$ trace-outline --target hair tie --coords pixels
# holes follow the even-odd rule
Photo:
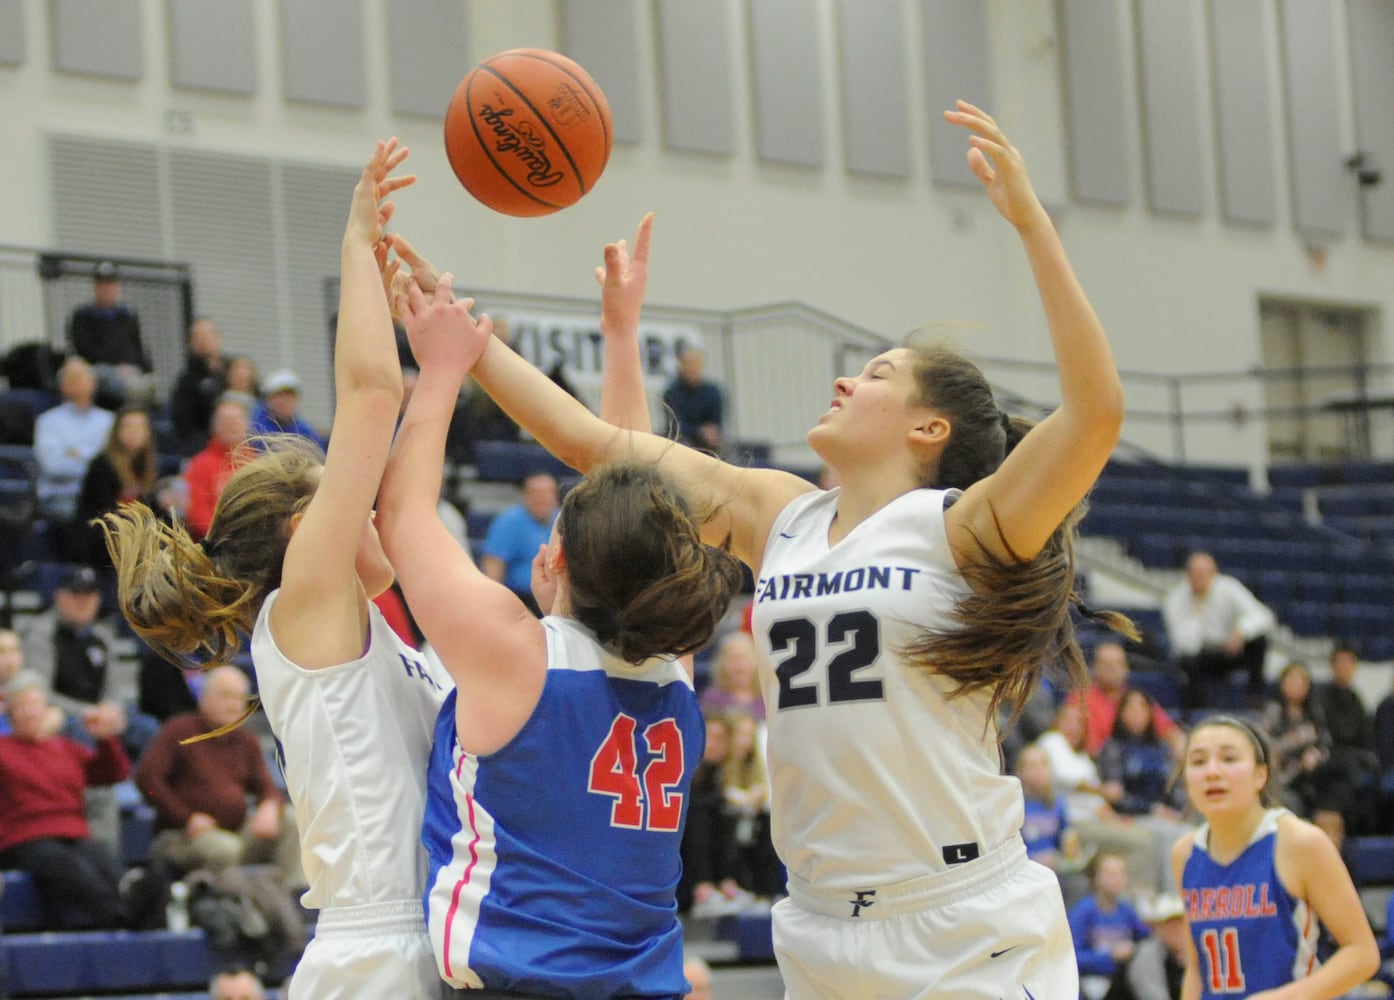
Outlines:
[[[199,539],[197,543],[201,550],[211,559],[213,554],[213,550],[216,544],[211,542],[207,536]]]
[[[1012,432],[1012,418],[1008,412],[999,408],[999,421],[1005,433],[1010,436]]]

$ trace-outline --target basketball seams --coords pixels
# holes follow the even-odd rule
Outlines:
[[[608,101],[604,101],[603,95],[599,100],[586,80],[594,81],[587,76],[585,80],[576,74],[570,67],[549,57],[551,54],[543,51],[522,49],[505,52],[486,61],[485,65],[494,60],[505,57],[533,59],[544,63],[565,74],[583,91],[598,115],[605,140],[606,155],[603,161],[607,162],[612,143],[608,125],[608,115],[599,113],[603,102],[608,108]],[[600,90],[597,85],[594,90]]]
[[[486,68],[482,64],[471,75],[466,87],[465,98],[465,112],[477,144],[493,166],[497,174],[507,181],[509,185],[529,199],[553,212],[567,206],[552,203],[542,198],[516,181],[495,156],[490,144],[481,133],[476,116],[473,112],[472,91],[478,76],[478,70]],[[487,204],[487,200],[472,192],[480,200]],[[496,71],[490,70],[491,74],[498,78]],[[510,85],[510,89],[517,90]]]
[[[582,172],[562,138],[557,133],[548,119],[511,80],[486,62],[477,67],[482,71],[486,70],[503,84],[509,88],[545,128],[566,159],[571,169],[571,173],[583,194],[589,190]],[[556,68],[550,61],[542,60],[548,64]]]

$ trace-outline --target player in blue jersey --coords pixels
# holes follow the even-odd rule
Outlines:
[[[618,464],[596,469],[567,494],[542,563],[552,613],[538,622],[512,592],[482,574],[435,516],[446,432],[462,380],[491,337],[488,319],[472,320],[469,300],[452,303],[449,275],[434,285],[431,301],[412,283],[401,311],[421,370],[397,438],[382,494],[380,530],[416,620],[458,687],[441,711],[429,771],[430,796],[423,836],[431,860],[426,897],[430,931],[442,978],[479,996],[555,997],[588,1000],[616,997],[677,998],[687,991],[675,894],[680,872],[679,848],[691,776],[701,758],[704,727],[690,677],[674,657],[707,643],[740,580],[739,565],[728,553],[704,545],[683,498],[651,464]],[[601,324],[621,323],[607,294]]]
[[[753,629],[762,650],[775,844],[790,873],[790,897],[774,907],[775,947],[790,998],[1022,998],[1076,1000],[1078,972],[1055,876],[1028,860],[1020,835],[1024,809],[1019,783],[999,771],[997,711],[1005,703],[1024,705],[1048,659],[1061,655],[1083,676],[1067,613],[1073,589],[1072,533],[1080,505],[1114,448],[1123,416],[1121,385],[1103,329],[1077,282],[1053,225],[1030,185],[1022,158],[989,115],[962,101],[945,118],[969,131],[969,162],[996,208],[1017,231],[1035,274],[1059,367],[1062,405],[1028,433],[999,410],[980,370],[949,351],[906,348],[880,354],[856,376],[836,380],[833,403],[807,437],[843,485],[824,492],[785,472],[737,467],[654,436],[618,432],[558,391],[514,353],[488,346],[473,372],[480,384],[553,453],[579,469],[628,456],[655,463],[706,513],[704,536],[723,539],[758,575]],[[435,272],[413,265],[413,276],[427,289]]]
[[[1329,1000],[1369,980],[1379,966],[1379,951],[1357,892],[1336,848],[1325,833],[1285,810],[1268,807],[1269,751],[1260,732],[1234,716],[1210,716],[1194,728],[1185,747],[1184,772],[1189,800],[1206,821],[1198,830],[1179,839],[1172,852],[1172,862],[1185,907],[1191,942],[1182,1000],[1227,1000],[1234,998]],[[1316,944],[1323,925],[1339,946],[1325,963],[1317,963]]]
[[[308,889],[302,902],[319,911],[316,934],[288,985],[289,1000],[435,1000],[448,992],[436,973],[421,902],[427,862],[417,838],[425,809],[425,770],[434,722],[450,683],[421,654],[399,641],[370,599],[388,589],[394,576],[372,523],[372,508],[386,463],[403,387],[378,254],[386,256],[382,230],[392,211],[383,198],[413,179],[390,175],[407,153],[392,141],[379,144],[355,188],[342,246],[339,318],[335,346],[336,413],[327,457],[311,444],[276,444],[235,473],[220,496],[207,536],[197,544],[182,526],[164,524],[150,509],[135,503],[108,517],[109,543],[119,574],[122,611],[142,638],[172,659],[226,662],[250,639],[261,701],[281,748],[289,795],[296,811]]]

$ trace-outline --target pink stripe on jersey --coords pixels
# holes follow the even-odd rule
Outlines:
[[[458,909],[460,895],[464,887],[469,884],[472,872],[478,860],[477,847],[481,838],[477,828],[475,819],[474,798],[467,793],[465,797],[468,809],[468,819],[473,838],[469,844],[470,861],[453,891],[451,904],[447,913],[444,924],[443,963],[446,976],[453,976],[450,954],[453,920]],[[462,753],[457,766],[456,776],[458,777],[465,759]]]

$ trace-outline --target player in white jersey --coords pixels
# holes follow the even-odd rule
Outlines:
[[[144,505],[132,504],[108,518],[108,543],[118,568],[122,610],[143,639],[172,659],[225,663],[250,634],[261,699],[282,749],[290,796],[297,810],[303,863],[310,886],[304,901],[320,910],[317,932],[288,985],[289,1000],[377,1000],[386,996],[419,999],[446,996],[430,950],[421,903],[426,862],[417,838],[425,806],[424,781],[435,713],[450,682],[393,634],[369,599],[388,589],[394,577],[371,518],[404,389],[380,266],[387,259],[382,230],[392,211],[385,197],[414,179],[390,176],[407,153],[392,141],[379,144],[355,189],[342,249],[340,307],[335,349],[336,410],[329,454],[322,460],[312,446],[273,440],[227,482],[203,542],[194,543],[183,526],[164,524]]]
[[[1000,213],[1016,228],[1036,277],[1059,368],[1062,405],[1028,433],[998,410],[981,371],[953,353],[906,347],[875,357],[857,377],[836,380],[833,403],[807,439],[843,484],[839,490],[813,495],[809,483],[785,473],[734,467],[666,440],[609,428],[510,351],[488,347],[473,372],[482,386],[549,450],[581,469],[622,456],[656,462],[706,513],[705,538],[725,538],[758,575],[756,631],[772,659],[761,668],[767,706],[776,847],[791,870],[791,897],[775,906],[775,948],[790,998],[1076,998],[1077,976],[1065,915],[1053,875],[1027,861],[1020,838],[1021,792],[994,764],[998,706],[1025,703],[1047,659],[1063,657],[1077,678],[1084,671],[1067,613],[1073,589],[1072,533],[1081,503],[1116,444],[1123,413],[1121,385],[1103,329],[1072,272],[1058,235],[1030,185],[1021,157],[989,115],[962,101],[944,117],[969,131],[969,163]]]

